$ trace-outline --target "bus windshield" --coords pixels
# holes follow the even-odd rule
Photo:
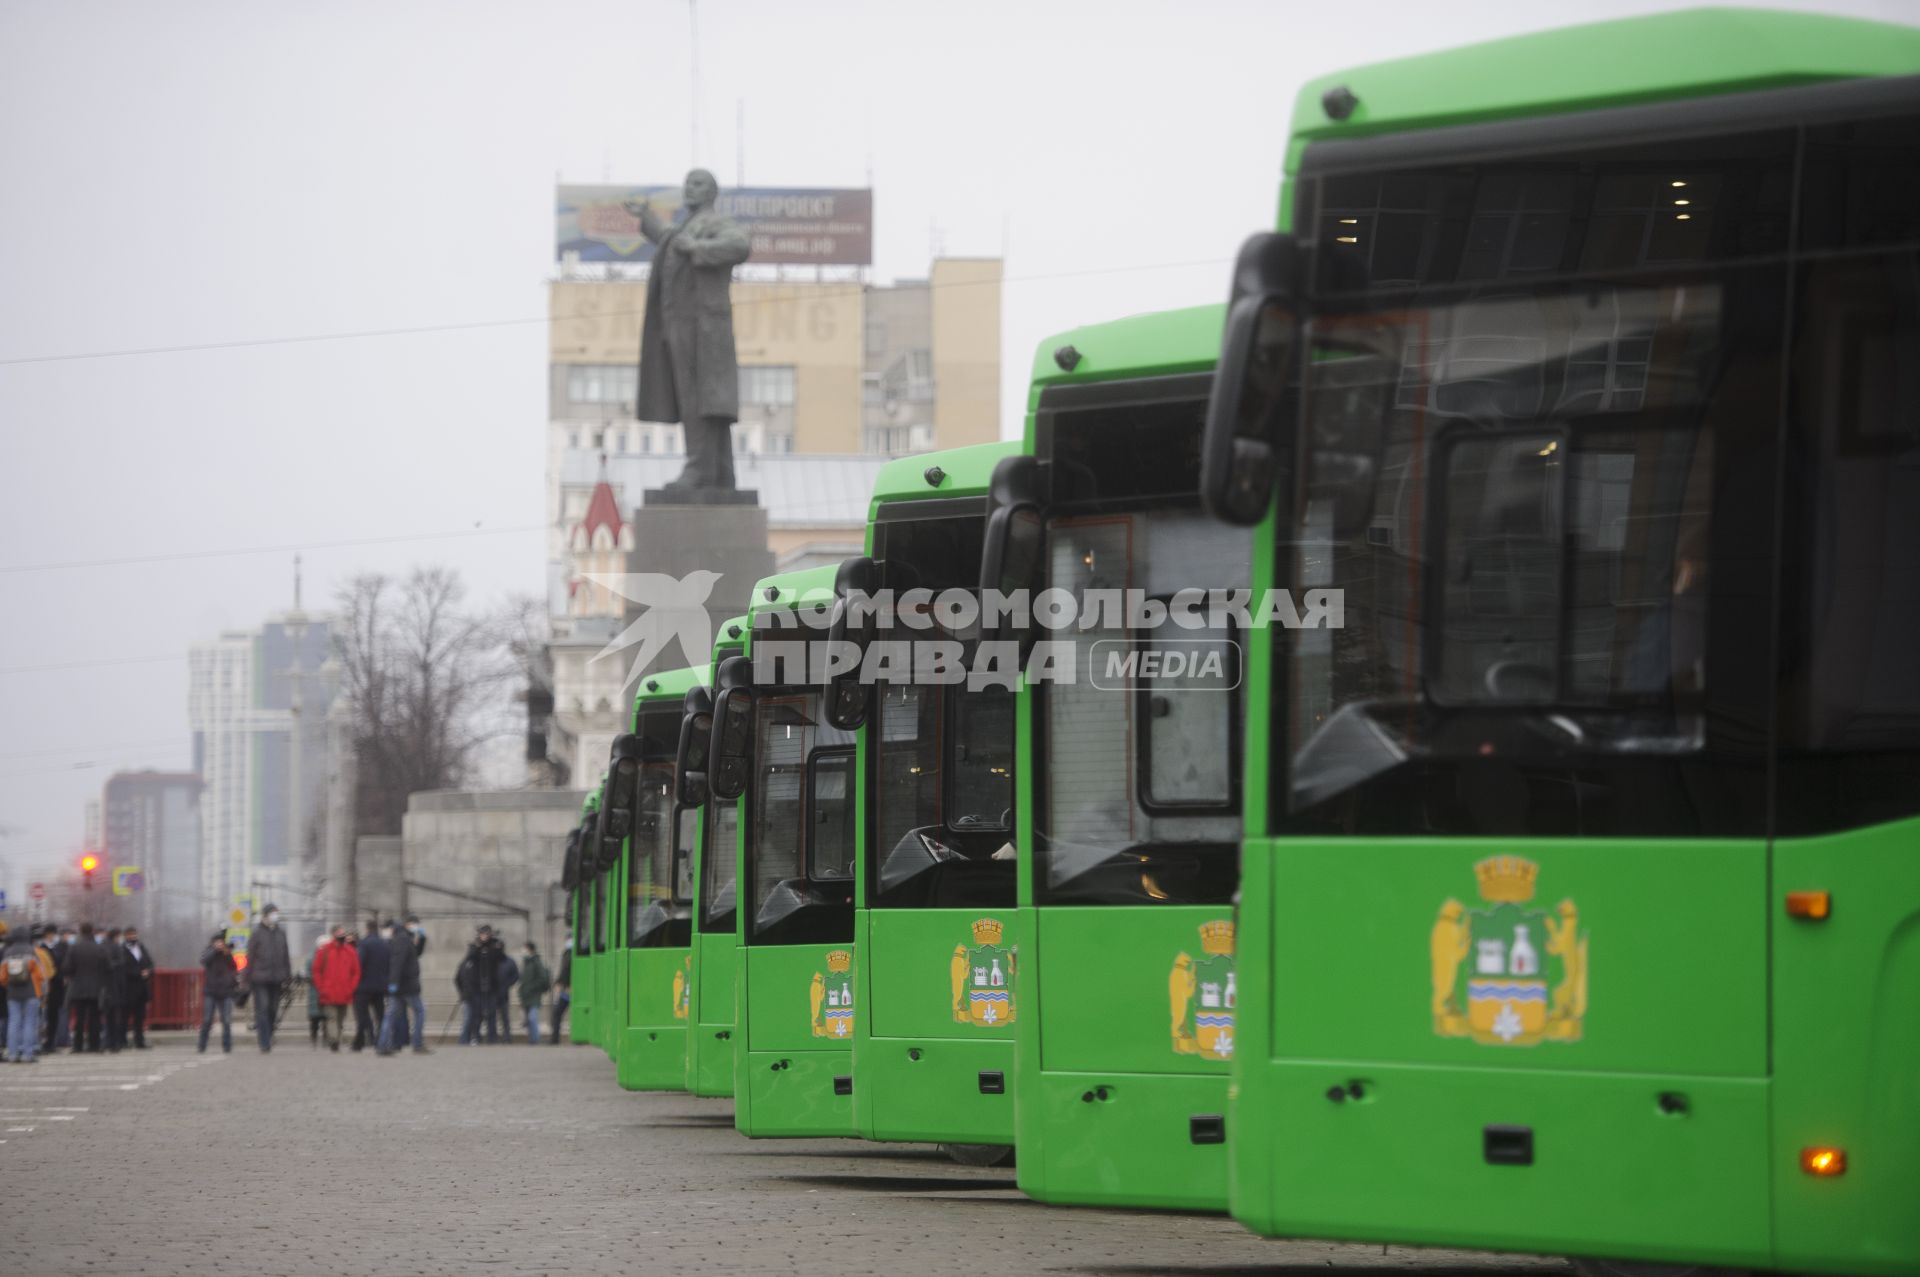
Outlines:
[[[701,929],[709,934],[734,931],[736,924],[736,881],[738,844],[738,802],[715,800],[708,805],[702,825],[704,842],[700,891]]]
[[[1097,595],[1130,590],[1163,603],[1181,590],[1246,590],[1252,534],[1208,519],[1197,505],[1199,420],[1209,379],[1184,378],[1159,401],[1139,397],[1083,406],[1064,396],[1043,430],[1043,449],[1053,464],[1055,491],[1047,522],[1046,587],[1069,591],[1083,609],[1073,630],[1043,633],[1043,640],[1072,645],[1075,677],[1040,685],[1036,748],[1037,897],[1041,903],[1225,903],[1237,881],[1239,723],[1243,694],[1239,634],[1228,628],[1145,627],[1109,612],[1088,615],[1087,603]],[[1186,658],[1214,654],[1214,661],[1157,659],[1177,649]]]
[[[1017,894],[1013,814],[1013,696],[1004,686],[969,690],[963,684],[882,684],[878,709],[867,737],[873,789],[874,844],[867,900],[876,907],[1012,908]],[[930,503],[903,502],[890,507],[873,532],[883,588],[902,594],[915,588],[935,593],[977,587],[983,537],[984,504],[970,502],[961,514],[925,515]],[[917,638],[960,642],[964,650],[979,640],[977,624],[965,632],[950,631],[928,614],[924,631],[901,631]],[[930,508],[951,509],[953,503],[940,502]]]
[[[1296,829],[1402,833],[1630,831],[1639,817],[1685,829],[1755,780],[1767,719],[1763,662],[1771,586],[1792,135],[1783,131],[1699,142],[1310,181],[1304,190],[1319,245],[1297,433],[1297,481],[1283,516],[1281,579],[1342,592],[1345,628],[1295,631],[1281,637],[1287,750],[1282,819]]]
[[[765,689],[755,696],[754,781],[748,794],[753,804],[746,849],[753,905],[748,942],[767,944],[836,943],[852,940],[853,811],[853,733],[828,726],[821,714],[819,693],[811,688]]]
[[[637,785],[634,823],[630,843],[628,895],[629,947],[686,944],[690,918],[685,895],[674,890],[676,826],[672,794],[674,769],[671,763],[651,762],[642,764]]]

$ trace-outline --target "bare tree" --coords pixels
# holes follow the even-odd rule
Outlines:
[[[410,793],[459,787],[472,781],[480,747],[499,734],[526,666],[515,650],[525,639],[525,604],[516,600],[498,613],[474,612],[463,607],[465,588],[457,574],[443,567],[425,567],[398,582],[378,573],[355,576],[339,593],[337,630],[342,694],[350,706],[357,763],[356,834],[398,834]]]

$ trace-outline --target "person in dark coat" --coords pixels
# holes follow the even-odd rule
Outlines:
[[[569,934],[565,939],[554,983],[549,1044],[558,1045],[561,1041],[562,1024],[570,1003],[571,966],[574,946],[572,938]]]
[[[425,1044],[425,1014],[420,974],[420,958],[407,934],[390,925],[386,936],[389,952],[387,983],[387,1012],[377,1047],[377,1054],[389,1056],[397,1053],[407,1042],[409,1016],[412,1022],[412,1051],[422,1054],[430,1053]]]
[[[66,1046],[70,1042],[67,1026],[65,959],[71,947],[71,936],[66,932],[50,925],[42,935],[53,965],[53,975],[43,1007],[42,1019],[44,1027],[42,1053],[48,1053]]]
[[[254,929],[247,948],[249,986],[254,1003],[256,1031],[260,1050],[264,1053],[271,1050],[281,990],[294,977],[286,932],[280,925],[280,916],[276,906],[270,903],[263,913],[260,926]]]
[[[496,961],[496,977],[495,1000],[489,1025],[488,1042],[494,1041],[493,1020],[498,1020],[500,1041],[512,1045],[511,991],[521,978],[521,972],[501,937],[496,935],[491,941]]]
[[[484,1040],[497,1041],[497,1027],[492,1022],[498,984],[498,961],[492,947],[491,928],[483,925],[470,945],[455,975],[455,986],[464,1007],[464,1017],[459,1041],[461,1045],[480,1044],[487,1029],[493,1031]]]
[[[123,944],[127,960],[124,972],[123,999],[122,1004],[124,1020],[122,1035],[123,1041],[129,1038],[136,1049],[148,1049],[145,1034],[146,1015],[152,994],[152,979],[156,965],[151,953],[142,940],[137,928],[128,927],[124,933]]]
[[[104,945],[109,957],[110,974],[101,999],[101,1008],[105,1046],[108,1053],[118,1053],[124,1045],[124,1003],[127,960],[119,927],[107,930]]]
[[[230,1054],[232,1048],[232,1013],[239,982],[237,965],[227,943],[225,932],[214,932],[211,943],[200,957],[204,973],[203,992],[203,1017],[199,1035],[198,1049],[202,1053],[206,1052],[213,1019],[217,1011],[222,1024],[222,1050]]]
[[[113,973],[107,948],[94,933],[93,923],[81,923],[79,938],[69,949],[64,960],[64,972],[67,982],[67,999],[74,1013],[72,1053],[98,1053],[102,1050],[101,1031],[101,1002]]]
[[[389,951],[387,941],[382,937],[376,920],[370,919],[366,929],[358,944],[361,974],[353,1003],[356,1026],[356,1034],[351,1049],[357,1053],[366,1046],[378,1044],[381,1026],[385,1016],[385,993],[389,967]]]
[[[642,421],[682,422],[688,460],[680,476],[666,485],[668,490],[735,488],[730,430],[738,415],[738,368],[730,289],[733,268],[749,258],[752,240],[738,224],[715,211],[719,185],[710,170],[693,169],[683,184],[684,219],[676,225],[665,224],[646,201],[627,204],[643,235],[656,246],[648,281],[638,375],[637,417]]]

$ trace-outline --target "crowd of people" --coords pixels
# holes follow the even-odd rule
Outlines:
[[[217,1020],[223,1051],[232,1052],[234,1011],[250,1005],[259,1051],[271,1052],[283,1004],[304,976],[311,1044],[336,1052],[348,1043],[347,1022],[352,1017],[351,1051],[392,1057],[403,1050],[429,1054],[420,963],[429,941],[418,917],[369,921],[363,931],[338,924],[317,940],[313,953],[297,971],[279,910],[269,904],[240,952],[227,930],[215,931],[200,958],[203,975],[198,1050],[206,1052]],[[72,926],[38,925],[18,936],[0,921],[0,1013],[5,1016],[0,1038],[5,1062],[32,1063],[44,1052],[63,1049],[92,1052],[147,1048],[146,1023],[156,963],[134,927],[97,931],[91,922]],[[511,954],[504,940],[485,925],[479,927],[455,975],[463,1045],[515,1042],[513,1000],[518,998],[525,1043],[541,1043],[543,1008],[552,1007],[545,1040],[556,1045],[570,998],[571,944],[565,946],[557,972],[550,970],[530,938]]]
[[[147,1049],[146,1018],[156,963],[135,926],[98,931],[91,922],[65,927],[55,924],[36,925],[18,936],[0,921],[0,977],[4,978],[5,996],[0,1005],[5,1027],[0,1035],[5,1063],[34,1063],[42,1053],[66,1048],[74,1053]]]
[[[338,924],[319,939],[300,973],[305,977],[310,1044],[338,1053],[344,1044],[355,1053],[371,1047],[377,1056],[429,1052],[420,963],[429,941],[416,914],[404,920],[370,920],[362,931]],[[511,1041],[510,993],[517,984],[529,1042],[538,1044],[541,1006],[551,992],[555,997],[550,1041],[555,1041],[568,999],[568,958],[563,958],[558,980],[550,974],[531,939],[523,944],[517,963],[490,927],[481,926],[454,979],[464,1014],[460,1043]],[[250,998],[254,1004],[255,1030],[261,1052],[271,1052],[282,996],[296,975],[278,910],[269,905],[251,936],[243,972],[222,931],[215,934],[200,961],[205,971],[199,1050],[207,1050],[215,1020],[220,1020],[223,1051],[232,1049],[231,1018],[236,1005]],[[346,1029],[349,1012],[355,1027],[349,1046]]]

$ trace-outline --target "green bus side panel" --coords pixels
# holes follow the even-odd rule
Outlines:
[[[593,956],[576,953],[571,969],[573,998],[568,1011],[568,1029],[570,1041],[576,1044],[586,1044],[592,1041],[595,1000],[595,982],[597,974]]]
[[[1185,993],[1183,972],[1215,965],[1231,970],[1231,956],[1210,955],[1203,946],[1203,925],[1232,921],[1231,907],[1150,906],[1055,907],[1037,909],[1035,948],[1038,978],[1042,1066],[1049,1072],[1076,1072],[1227,1075],[1230,1052],[1218,1059],[1184,1048],[1185,1026],[1198,1012],[1199,995]]]
[[[1754,1079],[1403,1066],[1353,1060],[1253,1064],[1260,1076],[1257,1096],[1243,1086],[1237,1102],[1259,1112],[1260,1121],[1237,1121],[1231,1138],[1255,1141],[1251,1155],[1270,1159],[1267,1210],[1251,1213],[1237,1195],[1235,1214],[1269,1236],[1333,1236],[1341,1239],[1731,1264],[1766,1264],[1768,1258],[1767,1081]],[[1486,1156],[1489,1126],[1531,1130],[1532,1165],[1494,1164]],[[1663,1113],[1658,1098],[1666,1092],[1685,1096],[1685,1114]],[[1362,1098],[1330,1099],[1330,1091],[1357,1083]]]
[[[694,1095],[724,1097],[734,1094],[734,1056],[733,1043],[737,938],[732,932],[721,934],[698,934],[695,938],[695,994],[687,1045],[687,1086]]]
[[[1022,933],[1033,937],[1017,983],[1016,1161],[1019,1187],[1037,1200],[1058,1203],[1221,1211],[1227,1208],[1227,1144],[1195,1141],[1196,1128],[1226,1120],[1234,1009],[1224,1005],[1232,955],[1210,952],[1205,941],[1232,919],[1227,907],[1055,907],[1019,910]],[[1201,986],[1212,985],[1207,1052],[1199,1051],[1195,1034]]]
[[[851,1022],[841,1037],[830,1032],[824,989],[830,970],[827,957],[834,952],[854,953],[852,944],[839,945],[746,946],[740,951],[738,993],[741,1022],[735,1034],[735,1128],[752,1137],[855,1135],[850,1085],[852,1076]],[[820,980],[819,1032],[815,1033],[815,976]]]
[[[1276,846],[1267,919],[1274,936],[1270,988],[1275,1058],[1368,1060],[1566,1074],[1608,1072],[1760,1077],[1766,1074],[1766,858],[1762,844],[1725,841],[1491,841],[1397,840],[1389,842],[1287,842]],[[1480,868],[1507,857],[1511,877]],[[1525,890],[1522,901],[1489,899]]]
[[[856,1017],[854,1110],[860,1136],[871,1140],[1013,1144],[1014,1080],[1013,1025],[1008,1022],[1017,945],[1014,909],[995,911],[929,910],[860,910],[856,915],[856,950],[864,956],[858,967],[866,1015]],[[1002,984],[992,984],[994,949],[1006,951]],[[972,959],[984,950],[987,958],[977,999]],[[999,924],[998,940],[987,926],[975,937],[975,924],[987,921]]]
[[[1773,984],[1775,998],[1773,1111],[1774,1265],[1784,1270],[1898,1274],[1920,1273],[1920,1212],[1914,1208],[1920,1179],[1920,820],[1775,846]],[[1783,912],[1786,891],[1827,890],[1833,911],[1826,921],[1792,919]],[[1814,1146],[1841,1147],[1849,1162],[1843,1176],[1812,1177],[1799,1169],[1800,1150]]]
[[[861,949],[873,1035],[894,1038],[1012,1039],[1013,980],[1018,944],[1014,910],[888,909],[865,911],[872,946]]]
[[[644,948],[624,950],[628,967],[626,1012],[617,1059],[617,1079],[622,1088],[642,1090],[681,1090],[685,1088],[687,1017],[693,956],[688,948]]]

